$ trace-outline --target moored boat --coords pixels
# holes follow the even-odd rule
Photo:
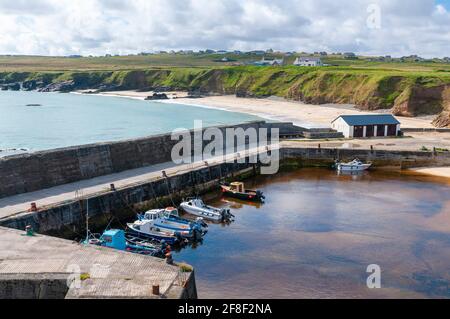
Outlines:
[[[262,191],[256,190],[251,190],[245,189],[244,183],[239,182],[235,182],[230,184],[221,184],[222,192],[224,195],[242,200],[246,201],[263,202],[265,201],[265,197]]]
[[[127,251],[139,254],[149,255],[157,257],[163,257],[166,247],[165,243],[161,244],[157,244],[149,242],[134,242],[126,238],[126,233],[122,230],[112,229],[104,232],[100,237],[92,236],[84,241],[85,245],[86,244],[115,249],[123,251]]]
[[[199,218],[195,221],[190,221],[180,217],[177,209],[173,208],[168,208],[164,209],[159,209],[151,210],[141,215],[138,215],[138,219],[141,223],[140,228],[145,226],[146,230],[150,226],[153,230],[165,232],[179,238],[191,240],[200,240],[207,232],[207,225],[202,218]]]
[[[174,245],[179,244],[182,240],[181,236],[173,232],[162,231],[158,228],[153,226],[152,222],[148,220],[138,220],[133,223],[127,224],[127,233],[132,236],[142,239],[154,240],[160,242],[166,242],[167,244]]]
[[[345,163],[337,162],[336,165],[338,171],[345,172],[355,172],[368,170],[372,165],[371,163],[364,163],[358,159],[355,159],[351,162]]]
[[[216,222],[223,222],[230,221],[235,217],[231,213],[230,209],[226,208],[222,208],[222,209],[206,205],[201,198],[192,198],[180,204],[180,208],[187,213],[196,216],[204,218],[204,219]]]

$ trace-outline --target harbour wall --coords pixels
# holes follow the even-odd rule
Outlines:
[[[174,205],[184,198],[205,193],[217,189],[219,181],[228,177],[239,178],[244,178],[258,173],[258,166],[247,163],[223,163],[208,167],[196,169],[166,177],[161,177],[141,184],[131,185],[122,189],[111,190],[96,194],[92,194],[86,199],[76,199],[34,212],[26,212],[0,220],[0,226],[24,230],[29,224],[37,233],[60,237],[81,239],[84,235],[87,212],[87,203],[89,208],[90,229],[101,231],[111,220],[120,221],[127,220],[147,209]]]
[[[328,167],[334,164],[336,160],[344,161],[350,161],[356,158],[367,162],[371,162],[376,169],[381,169],[386,170],[393,169],[397,170],[422,167],[438,167],[450,165],[450,152],[432,152],[410,151],[377,150],[357,149],[343,149],[321,148],[282,147],[280,151],[280,157],[284,165],[292,164],[302,167],[313,167],[317,166]]]
[[[134,185],[127,186],[121,189],[107,190],[97,194],[91,194],[88,199],[76,199],[47,208],[43,208],[37,212],[26,212],[3,219],[0,225],[11,228],[23,229],[29,224],[39,233],[68,238],[82,238],[86,220],[87,204],[89,200],[89,212],[91,229],[101,231],[113,217],[117,221],[129,220],[139,212],[152,208],[176,205],[184,198],[195,195],[200,195],[218,189],[218,182],[225,179],[242,179],[259,174],[260,169],[258,165],[249,163],[248,159],[243,163],[223,163],[191,169],[171,176],[162,176],[153,180]],[[399,170],[416,167],[437,166],[450,166],[450,153],[372,150],[332,149],[289,147],[282,147],[280,151],[281,167],[331,167],[337,159],[345,161],[352,160],[356,157],[373,163],[375,169]]]
[[[179,141],[173,141],[170,133],[142,138],[113,142],[98,143],[89,145],[71,147],[0,158],[0,198],[39,190],[105,175],[167,162],[171,161],[172,149]],[[273,128],[278,128],[281,135],[300,135],[305,130],[290,123],[269,123],[262,121],[254,121],[231,126],[218,126],[217,128],[226,136],[225,131],[230,128],[235,129],[241,128],[245,130],[252,128],[258,129],[267,128],[269,134]],[[195,131],[191,129],[190,133],[193,141]],[[210,142],[203,140],[203,148]],[[224,149],[227,143],[226,138],[224,142]],[[244,141],[248,145],[248,138]],[[234,142],[239,143],[236,137]]]

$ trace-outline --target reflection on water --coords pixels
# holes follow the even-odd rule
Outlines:
[[[258,179],[250,187],[260,188],[267,196],[266,204],[259,206],[220,197],[213,199],[208,203],[221,207],[232,207],[237,221],[229,226],[212,225],[202,245],[194,249],[188,247],[175,255],[176,260],[188,262],[195,266],[200,298],[381,298],[450,297],[450,184],[432,178],[395,174],[385,175],[371,173],[355,176],[339,175],[332,171],[316,169],[306,169]],[[379,264],[382,269],[382,289],[372,290],[366,289],[367,267],[371,264]]]

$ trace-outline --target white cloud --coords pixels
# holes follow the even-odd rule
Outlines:
[[[265,0],[126,0],[35,0],[0,0],[0,54],[35,54],[54,55],[77,54],[133,53],[144,51],[172,49],[264,49],[271,48],[285,50],[310,51],[324,50],[333,51],[353,51],[366,54],[389,54],[397,56],[416,53],[427,57],[450,55],[450,13],[441,5],[436,4],[434,0],[286,0],[282,2]],[[367,24],[367,9],[370,4],[378,4],[381,10],[381,29],[370,29]]]

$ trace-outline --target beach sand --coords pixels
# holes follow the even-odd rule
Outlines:
[[[334,104],[312,105],[294,101],[290,101],[280,98],[255,99],[249,98],[238,98],[232,95],[220,96],[211,96],[195,99],[187,98],[187,92],[167,92],[168,96],[172,98],[177,97],[176,99],[164,100],[165,103],[177,103],[196,106],[219,109],[227,111],[246,113],[264,118],[270,120],[288,122],[292,122],[297,125],[307,128],[317,128],[330,127],[332,121],[341,115],[354,114],[372,114],[374,113],[357,110],[354,105],[346,104]],[[432,121],[434,117],[421,117],[415,118],[397,117],[401,123],[403,128],[433,128]],[[117,96],[144,99],[154,92],[118,91],[114,92],[105,92],[101,95]],[[383,112],[387,111],[378,111],[378,113]]]
[[[98,95],[101,95],[132,98],[143,100],[148,97],[153,95],[156,92],[150,91],[146,91],[142,92],[136,91],[113,91],[109,92],[103,92]],[[188,94],[187,92],[174,91],[172,92],[164,92],[170,99],[185,98],[187,98]],[[79,91],[79,93],[85,93],[87,92]]]
[[[450,167],[431,167],[429,168],[423,168],[411,169],[413,172],[422,174],[434,176],[443,177],[450,179]]]

